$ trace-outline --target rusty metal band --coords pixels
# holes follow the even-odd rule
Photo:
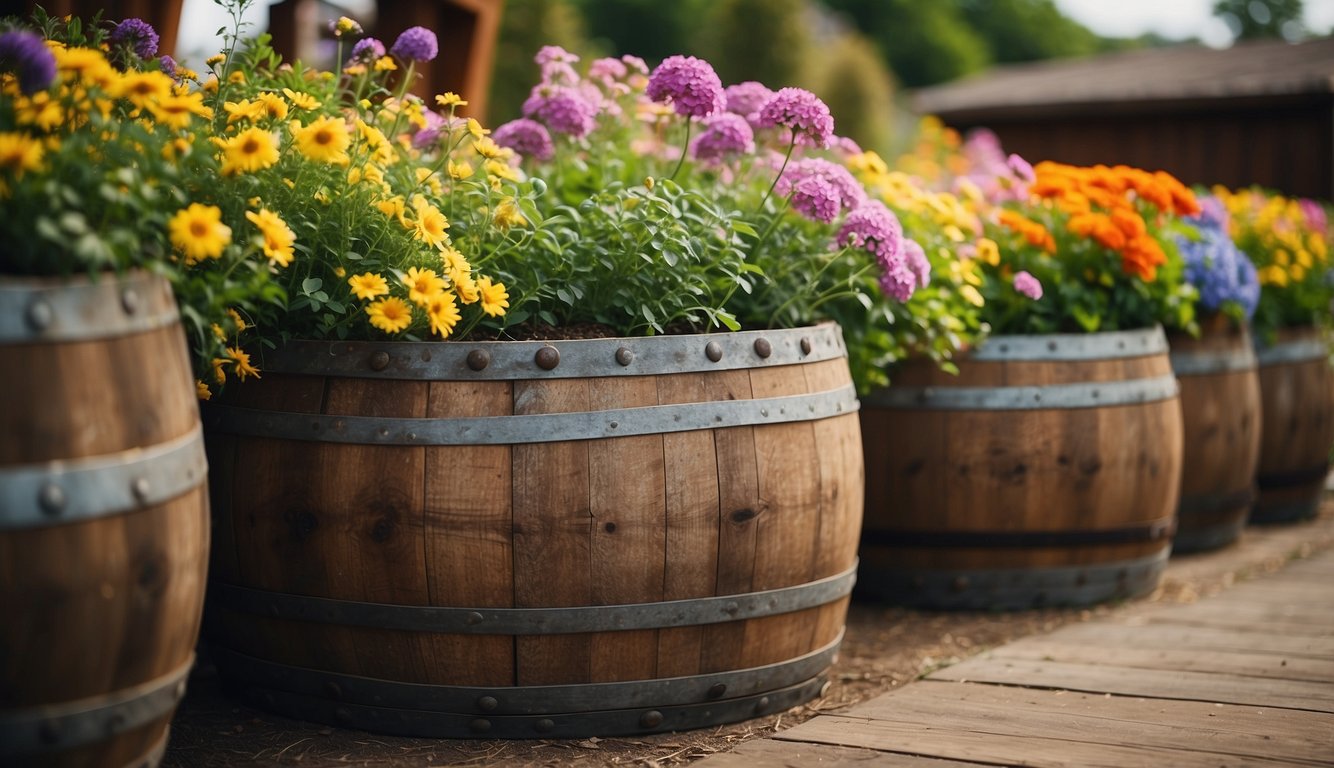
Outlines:
[[[649,603],[538,608],[463,608],[358,602],[253,589],[215,581],[209,583],[209,600],[214,606],[281,619],[393,630],[457,634],[512,635],[539,635],[695,626],[782,614],[824,605],[850,594],[856,578],[856,563],[851,568],[837,575],[791,587],[749,593]]]
[[[124,513],[164,503],[202,485],[207,478],[207,462],[201,430],[197,425],[190,433],[166,442],[116,453],[33,464],[0,467],[0,531],[71,523]]]
[[[1165,518],[1141,525],[1102,529],[1041,530],[1021,531],[988,530],[932,531],[881,529],[865,528],[861,539],[864,544],[886,547],[956,548],[977,549],[1006,549],[1097,546],[1147,543],[1171,538],[1175,524],[1175,518]]]
[[[6,764],[9,759],[65,750],[103,741],[170,715],[184,694],[187,676],[195,659],[192,653],[186,663],[165,675],[134,687],[115,691],[105,695],[69,702],[16,709],[0,710],[0,764]]]
[[[1208,521],[1229,515],[1236,510],[1250,508],[1256,497],[1256,491],[1254,487],[1225,492],[1198,494],[1182,494],[1178,504],[1178,515],[1179,521],[1186,519]]]
[[[1256,479],[1258,485],[1262,490],[1273,489],[1280,489],[1304,486],[1309,484],[1322,485],[1330,473],[1330,462],[1319,464],[1286,472],[1260,473]]]
[[[1251,371],[1256,370],[1258,363],[1254,350],[1249,343],[1235,350],[1202,350],[1174,351],[1169,355],[1173,372],[1178,376],[1196,376]]]
[[[1036,386],[995,387],[911,387],[891,386],[877,391],[864,398],[865,405],[892,409],[960,410],[1019,410],[1072,409],[1153,403],[1172,399],[1178,396],[1179,385],[1175,376],[1171,374],[1152,378],[1114,381]]]
[[[605,709],[598,711],[528,715],[486,716],[347,703],[272,689],[259,685],[242,688],[239,694],[257,706],[292,718],[390,735],[434,738],[511,739],[612,737],[688,730],[735,722],[784,711],[807,702],[823,694],[829,684],[823,674],[808,680],[744,697],[713,700],[701,703],[634,709]]]
[[[1247,522],[1247,509],[1242,509],[1230,520],[1189,527],[1189,529],[1182,527],[1173,541],[1172,550],[1173,555],[1214,550],[1230,544],[1239,537]]]
[[[229,682],[253,686],[347,704],[486,717],[567,714],[625,709],[644,709],[695,704],[760,694],[807,680],[826,670],[835,659],[843,637],[842,629],[836,639],[823,647],[786,661],[752,668],[681,677],[615,682],[536,686],[445,686],[377,679],[282,664],[214,646],[217,663]]]
[[[143,272],[119,277],[104,274],[96,283],[78,278],[65,285],[54,285],[48,280],[7,279],[0,287],[0,343],[65,342],[102,339],[139,333],[178,323],[178,312],[168,281]]]
[[[163,727],[163,732],[157,741],[147,752],[123,766],[123,768],[157,768],[163,759],[170,736],[170,724]]]
[[[1290,523],[1315,518],[1318,513],[1321,499],[1323,495],[1323,489],[1314,489],[1308,498],[1296,501],[1277,501],[1266,499],[1262,493],[1251,511],[1248,519],[1248,523],[1261,525]]]
[[[1147,329],[1081,334],[1060,334],[993,336],[984,340],[977,349],[968,355],[968,359],[984,361],[1079,361],[1130,358],[1166,353],[1169,349],[1165,333],[1160,326]]]
[[[1178,505],[1178,527],[1173,542],[1173,553],[1200,552],[1219,548],[1236,540],[1247,522],[1248,513],[1256,497],[1254,486],[1223,493],[1182,495]]]
[[[1329,359],[1329,349],[1323,340],[1317,339],[1304,339],[1267,346],[1257,346],[1257,358],[1259,366],[1263,367],[1268,366],[1309,362]]]
[[[645,337],[538,341],[468,342],[367,342],[293,341],[262,355],[259,365],[267,373],[419,380],[522,380],[645,375],[747,369],[824,361],[847,356],[840,328],[836,324],[828,323],[804,328]]]
[[[204,404],[202,410],[204,426],[212,432],[260,437],[349,444],[440,446],[445,445],[505,445],[582,440],[820,420],[859,410],[855,390],[851,385],[837,389],[796,396],[650,406],[581,412],[458,418],[394,418],[293,413]]]
[[[857,594],[908,607],[956,610],[1023,610],[1032,608],[1088,605],[1108,600],[1134,597],[1152,590],[1158,583],[1167,563],[1169,547],[1163,546],[1160,551],[1150,556],[1091,565],[1053,567],[970,569],[907,569],[864,567]]]

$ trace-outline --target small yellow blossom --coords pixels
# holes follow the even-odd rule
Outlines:
[[[412,322],[412,310],[410,305],[398,297],[390,297],[365,307],[373,326],[388,333],[397,333],[407,328]]]
[[[312,96],[303,92],[294,91],[288,88],[283,88],[282,91],[292,105],[301,110],[314,110],[320,108],[320,102]]]
[[[499,203],[494,212],[493,220],[497,227],[503,230],[507,230],[514,226],[522,226],[527,224],[527,219],[522,215],[514,198],[507,198]]]
[[[431,330],[442,338],[447,338],[461,318],[454,295],[447,291],[442,291],[434,296],[427,305],[427,311]]]
[[[447,242],[448,236],[446,231],[449,227],[449,223],[445,216],[433,205],[422,196],[417,196],[413,202],[415,217],[414,237],[434,247],[438,247]]]
[[[509,296],[503,283],[494,282],[488,277],[483,276],[477,279],[476,283],[481,297],[481,308],[488,316],[502,316],[509,305],[508,300]]]
[[[408,296],[411,301],[419,306],[426,307],[434,297],[446,288],[446,282],[434,270],[411,267],[401,281],[408,289]]]
[[[256,378],[260,378],[259,372],[251,363],[249,354],[236,347],[227,347],[226,350],[230,356],[239,380],[244,381],[247,377],[252,376]]]
[[[248,326],[248,325],[236,309],[228,309],[227,312],[235,327],[235,332],[239,333],[245,330]]]
[[[221,171],[226,176],[242,173],[250,173],[270,167],[279,161],[279,154],[277,142],[272,134],[262,128],[252,127],[233,137],[222,142],[223,157]]]
[[[435,96],[435,101],[438,106],[449,108],[459,106],[467,106],[468,102],[462,99],[458,94],[451,92],[446,93]]]
[[[245,213],[246,218],[256,226],[263,238],[262,249],[269,261],[285,268],[290,265],[294,257],[294,249],[295,235],[288,225],[276,214],[265,208],[257,212],[249,211]]]
[[[995,241],[988,238],[982,238],[977,241],[976,247],[978,258],[985,263],[994,267],[1000,265],[1000,257],[998,244]]]
[[[354,295],[359,299],[363,300],[372,299],[389,293],[388,284],[384,277],[378,274],[369,272],[359,275],[355,275],[348,279],[348,283]]]
[[[0,172],[11,174],[20,179],[26,171],[36,172],[41,170],[44,148],[39,140],[21,133],[11,132],[0,132]]]
[[[376,60],[373,67],[375,71],[393,71],[397,70],[397,65],[391,57],[386,55]]]
[[[189,207],[180,210],[168,221],[169,238],[174,246],[185,255],[187,264],[192,264],[207,259],[218,259],[231,240],[231,229],[221,222],[221,210],[214,206],[207,206],[193,202]]]
[[[208,57],[205,61],[206,65],[211,68],[225,61],[226,57],[224,54],[219,53]]]
[[[197,399],[207,401],[211,399],[212,393],[208,385],[201,380],[196,380],[196,389]]]
[[[464,180],[470,177],[474,174],[474,169],[469,163],[456,163],[451,159],[447,164],[447,171],[450,177],[456,180]]]
[[[299,153],[314,161],[340,165],[348,163],[349,159],[346,151],[350,143],[350,137],[346,125],[341,119],[326,116],[320,118],[305,126],[293,124],[292,131]]]

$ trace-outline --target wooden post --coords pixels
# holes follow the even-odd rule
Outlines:
[[[26,2],[26,15],[30,15],[37,5],[41,5],[51,17],[73,15],[86,20],[102,9],[104,19],[117,22],[129,18],[139,18],[151,24],[160,36],[158,55],[174,54],[180,22],[183,0],[44,0],[40,2]],[[0,16],[11,12],[11,3],[2,3],[0,7]]]

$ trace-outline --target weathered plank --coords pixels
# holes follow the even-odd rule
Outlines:
[[[1290,766],[1301,763],[1265,758],[1222,758],[1220,754],[1140,745],[1084,744],[1070,739],[1012,735],[991,730],[975,731],[940,723],[906,723],[855,717],[821,716],[776,735],[778,740],[808,742],[875,749],[922,756],[926,755],[991,764],[1028,766],[1034,768],[1121,768],[1131,765],[1173,766],[1177,768],[1242,768],[1248,766]]]
[[[845,766],[873,766],[877,768],[975,768],[977,764],[892,753],[870,749],[821,744],[788,742],[769,739],[757,739],[745,742],[732,751],[710,757],[707,761],[708,768],[786,768],[809,765],[825,768],[841,768]]]
[[[1063,662],[977,657],[931,674],[928,679],[979,682],[1160,698],[1243,704],[1334,713],[1334,688],[1324,684],[1302,681],[1276,680],[1238,675],[1185,671],[1151,670],[1109,665],[1099,666]]]
[[[1287,637],[1259,632],[1241,632],[1221,628],[1162,624],[1130,625],[1102,623],[1088,623],[1067,626],[1047,636],[1050,641],[1066,643],[1082,643],[1102,647],[1123,647],[1127,646],[1192,648],[1202,652],[1211,651],[1226,651],[1297,656],[1319,659],[1334,659],[1334,652],[1328,639],[1303,636]]]
[[[1334,731],[1328,714],[1187,701],[1172,701],[976,684],[958,684],[924,681],[854,707],[846,715],[920,726],[946,726],[964,732],[989,733],[1032,739],[1069,740],[1087,745],[1132,746],[1170,750],[1186,750],[1256,760],[1268,759],[1318,763],[1334,757]]]
[[[1149,669],[1213,672],[1247,676],[1329,683],[1334,683],[1334,659],[1314,659],[1303,657],[1223,651],[1202,652],[1192,648],[1174,647],[1120,647],[1110,644],[1096,645],[1068,642],[1057,642],[1041,637],[1021,640],[998,648],[985,655],[992,658],[1044,660],[1099,665],[1122,666]]]

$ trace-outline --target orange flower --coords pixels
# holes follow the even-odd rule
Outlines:
[[[1067,225],[1068,230],[1079,236],[1093,239],[1103,246],[1113,250],[1119,250],[1126,245],[1126,236],[1107,215],[1099,213],[1086,213],[1072,216]]]
[[[1119,208],[1111,212],[1110,219],[1125,237],[1130,240],[1143,236],[1147,233],[1147,227],[1143,218],[1132,210],[1123,208]]]
[[[1166,257],[1160,246],[1156,240],[1146,235],[1135,239],[1128,243],[1122,253],[1122,269],[1128,275],[1137,276],[1146,281],[1153,281],[1156,277],[1156,268],[1166,262]]]

